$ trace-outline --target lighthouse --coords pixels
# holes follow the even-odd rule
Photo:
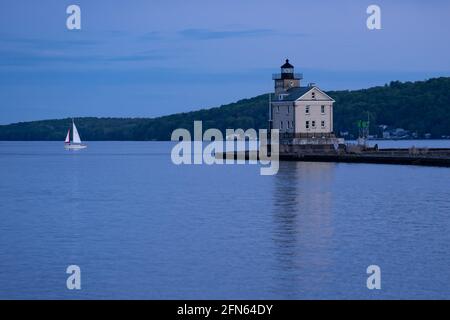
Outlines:
[[[273,79],[275,83],[275,95],[286,93],[290,88],[300,87],[300,82],[303,78],[301,74],[294,73],[294,66],[290,64],[289,59],[286,59],[285,63],[281,67],[281,73],[273,75]]]
[[[327,146],[339,144],[341,142],[335,136],[333,130],[333,106],[335,101],[326,93],[313,83],[301,87],[302,74],[295,73],[294,67],[287,58],[285,62],[281,67],[281,72],[272,76],[274,83],[274,92],[271,96],[269,115],[270,125],[271,129],[278,129],[280,134],[280,144],[284,144],[290,146],[296,146],[318,145]]]

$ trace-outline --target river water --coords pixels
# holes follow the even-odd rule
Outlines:
[[[0,142],[0,298],[47,299],[198,299],[311,299],[450,298],[450,168],[364,164],[283,162],[277,175],[261,177],[259,165],[173,165],[170,155],[173,142],[90,142],[88,149],[78,152],[67,152],[58,142]],[[450,147],[450,141],[380,141],[380,147],[409,146]],[[77,264],[81,270],[81,290],[67,290],[66,267]],[[369,290],[366,285],[368,265],[378,265],[381,270],[381,290]]]

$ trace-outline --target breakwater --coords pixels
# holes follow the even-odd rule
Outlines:
[[[280,161],[328,162],[357,163],[389,164],[450,167],[450,148],[385,148],[387,149],[369,150],[362,150],[355,152],[340,149],[338,150],[304,150],[293,152],[280,152],[279,157]],[[217,153],[216,157],[225,159],[225,158],[237,160],[248,160],[255,157],[260,158],[259,154],[255,151],[249,153],[248,151]]]

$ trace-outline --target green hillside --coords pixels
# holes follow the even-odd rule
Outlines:
[[[366,119],[368,111],[371,119],[371,132],[377,132],[377,126],[382,124],[394,127],[399,127],[417,133],[421,137],[426,133],[431,133],[432,137],[438,138],[444,135],[450,135],[450,78],[441,77],[424,81],[403,83],[396,81],[384,86],[352,91],[328,91],[327,93],[336,100],[334,111],[335,127],[335,132],[346,131],[357,134],[356,122],[361,119]],[[267,128],[268,94],[242,100],[216,108],[195,111],[150,119],[140,118],[77,118],[77,124],[83,140],[91,141],[100,140],[169,140],[173,130],[179,128],[192,129],[194,120],[202,120],[204,131],[208,128],[217,128],[223,130],[230,128],[254,129]],[[72,119],[61,119],[18,123],[0,126],[0,140],[63,140]]]

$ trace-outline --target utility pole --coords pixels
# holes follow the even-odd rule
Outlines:
[[[269,132],[270,134],[270,130],[272,129],[272,115],[271,100],[271,94],[269,91]]]
[[[273,125],[272,112],[271,97],[272,93],[270,91],[269,93],[269,120],[268,137],[268,149],[267,147],[268,154],[271,154],[271,143],[270,145],[271,137],[271,132]]]

